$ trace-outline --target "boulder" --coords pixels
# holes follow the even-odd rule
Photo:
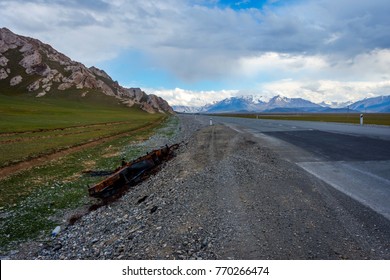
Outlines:
[[[19,75],[14,77],[10,80],[10,86],[14,86],[22,82],[22,76]]]
[[[35,91],[39,89],[40,87],[40,80],[37,80],[31,84],[27,87],[27,90],[31,92],[31,91]]]
[[[6,79],[8,76],[8,75],[7,71],[3,68],[1,68],[0,71],[0,80]]]
[[[7,66],[8,61],[9,61],[6,57],[2,56],[0,56],[0,66],[4,67]]]

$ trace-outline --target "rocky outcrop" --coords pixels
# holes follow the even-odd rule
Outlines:
[[[26,91],[35,93],[38,96],[42,96],[50,92],[63,91],[71,89],[87,89],[79,94],[84,97],[89,89],[94,89],[102,92],[106,95],[115,97],[128,106],[138,105],[142,109],[150,113],[173,113],[172,109],[165,100],[154,95],[148,95],[139,88],[124,88],[114,81],[106,72],[95,67],[88,68],[81,63],[73,61],[68,57],[57,51],[49,45],[32,38],[17,35],[6,28],[0,28],[0,80],[9,80],[10,86],[22,85],[24,80],[31,81],[25,87]],[[11,69],[19,69],[23,69],[17,73],[11,73]],[[10,67],[11,63],[14,67]],[[29,79],[25,79],[28,75]],[[15,56],[15,49],[17,53]]]

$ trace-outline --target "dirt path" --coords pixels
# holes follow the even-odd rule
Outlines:
[[[86,143],[81,144],[68,148],[62,149],[58,151],[45,155],[40,156],[24,161],[8,166],[0,168],[0,179],[5,178],[21,171],[27,170],[33,167],[36,167],[47,163],[50,161],[55,160],[59,158],[82,150],[88,148],[90,148],[102,143],[113,140],[120,137],[133,135],[151,128],[156,126],[161,123],[160,122],[154,123],[141,128],[136,129],[131,131],[117,134],[104,137],[90,141]]]
[[[113,125],[119,124],[130,123],[127,121],[121,122],[110,122],[98,123],[82,125],[75,126],[71,126],[58,128],[31,130],[27,131],[13,132],[8,132],[0,133],[0,136],[12,136],[17,135],[32,134],[45,132],[52,131],[61,131],[79,128],[84,128],[95,127]]]

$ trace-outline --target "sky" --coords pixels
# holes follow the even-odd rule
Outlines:
[[[365,98],[390,94],[390,1],[386,0],[279,0],[113,0],[0,0],[0,26],[8,28],[15,33],[39,39],[76,61],[105,70],[111,77],[125,87],[140,87],[148,93],[154,93],[164,98],[172,105],[199,106],[233,96],[250,95],[262,96],[266,100],[276,95],[304,98],[314,102],[336,102],[355,101]]]

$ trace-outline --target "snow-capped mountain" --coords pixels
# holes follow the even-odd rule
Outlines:
[[[350,105],[349,107],[354,110],[362,112],[376,112],[381,113],[390,112],[390,96],[378,96],[380,97],[367,98],[356,102]]]
[[[321,106],[319,105],[304,99],[300,98],[289,98],[278,95],[270,99],[266,106],[268,110],[272,110],[278,108],[320,108]]]
[[[289,98],[278,95],[272,98],[267,102],[261,100],[260,98],[252,96],[237,97],[233,97],[225,99],[212,105],[207,111],[209,113],[215,113],[238,112],[264,112],[277,110],[281,110],[287,108],[308,108],[308,110],[316,108],[323,108],[319,105],[311,102],[300,98]]]
[[[178,106],[172,106],[176,112],[193,113],[221,113],[244,112],[316,112],[321,112],[326,113],[337,112],[341,113],[346,112],[390,112],[390,96],[384,96],[372,98],[368,98],[354,103],[350,102],[336,103],[338,102],[323,102],[319,104],[300,98],[289,98],[278,95],[272,98],[267,102],[263,101],[261,96],[244,96],[227,98],[218,102],[200,107]]]
[[[239,97],[235,97],[227,98],[208,107],[207,112],[212,113],[238,112],[248,112],[259,111],[263,109],[266,103],[257,98],[255,98],[252,96],[243,96]]]

